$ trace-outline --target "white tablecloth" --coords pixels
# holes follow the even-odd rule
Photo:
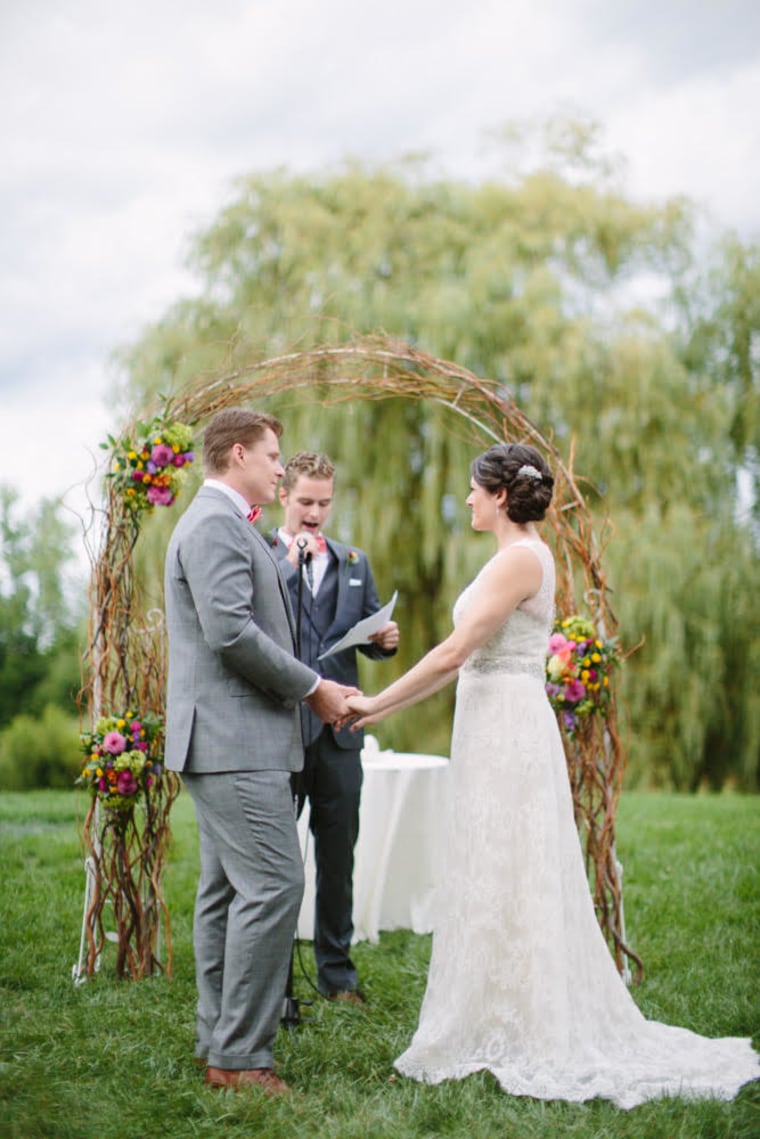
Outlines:
[[[374,738],[368,737],[362,756],[364,775],[360,813],[360,830],[355,855],[354,878],[354,941],[369,940],[376,943],[380,931],[402,928],[423,934],[432,931],[434,895],[438,858],[438,845],[448,760],[440,756],[378,750]],[[301,848],[305,853],[306,884],[298,925],[298,936],[305,939],[313,938],[313,917],[315,893],[313,839],[308,829],[308,802],[298,824]]]

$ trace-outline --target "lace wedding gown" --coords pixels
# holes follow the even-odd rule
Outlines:
[[[470,656],[459,675],[451,751],[450,805],[429,976],[418,1027],[409,1048],[394,1063],[399,1072],[430,1084],[488,1069],[509,1094],[580,1102],[600,1095],[627,1109],[661,1095],[731,1099],[744,1082],[760,1077],[760,1060],[747,1039],[712,1039],[643,1018],[618,973],[595,917],[574,817],[564,754],[555,718],[544,691],[546,649],[553,619],[554,567],[550,550],[538,539],[523,539],[541,561],[544,579],[539,593],[519,606],[496,635]],[[462,592],[454,608],[455,623],[480,585],[478,578]]]

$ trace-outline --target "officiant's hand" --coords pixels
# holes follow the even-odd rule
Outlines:
[[[398,624],[394,621],[389,621],[384,625],[374,634],[369,637],[369,640],[385,650],[391,650],[396,648],[399,643],[399,631]]]
[[[320,544],[319,537],[315,532],[308,530],[302,530],[297,533],[292,541],[286,557],[287,561],[294,567],[297,568],[299,563],[299,556],[306,557],[315,557],[320,551]]]

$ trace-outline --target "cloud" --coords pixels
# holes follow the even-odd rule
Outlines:
[[[118,424],[118,412],[106,402],[111,383],[110,354],[197,285],[183,262],[191,233],[211,222],[241,175],[284,165],[295,171],[322,170],[349,155],[371,162],[393,160],[408,151],[432,150],[445,173],[468,178],[499,170],[500,153],[484,148],[483,132],[509,119],[576,107],[603,122],[611,148],[628,157],[632,191],[645,198],[684,193],[707,203],[720,225],[737,228],[744,237],[760,233],[760,150],[756,109],[760,102],[760,7],[749,0],[725,0],[721,5],[659,0],[532,0],[531,4],[486,0],[280,0],[140,0],[118,7],[95,0],[38,0],[30,5],[5,3],[0,20],[0,223],[4,250],[0,273],[0,387],[4,436],[13,438],[0,457],[0,479],[19,482],[25,494],[60,491],[87,472],[86,447]],[[24,460],[32,433],[50,461],[31,468]]]

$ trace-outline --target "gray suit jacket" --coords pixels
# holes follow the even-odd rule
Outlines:
[[[200,773],[254,770],[300,770],[304,764],[299,705],[318,675],[295,658],[293,617],[277,561],[268,544],[222,491],[202,486],[175,528],[167,550],[165,573],[165,595],[169,648],[165,759],[168,770]]]

